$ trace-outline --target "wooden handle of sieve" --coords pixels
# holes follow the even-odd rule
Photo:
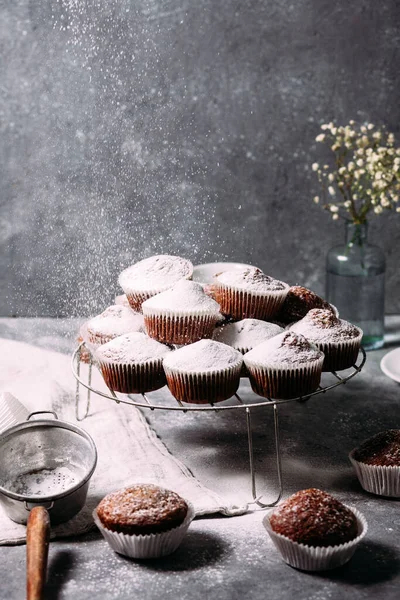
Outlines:
[[[40,506],[33,508],[30,512],[27,524],[27,600],[41,600],[46,579],[47,562],[50,532],[50,519],[47,509]]]

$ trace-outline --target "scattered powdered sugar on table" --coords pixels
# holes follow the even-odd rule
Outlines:
[[[119,283],[124,291],[131,290],[144,291],[156,289],[164,290],[170,287],[182,278],[191,278],[193,271],[193,264],[188,260],[177,256],[163,255],[156,255],[143,260],[129,267],[122,272],[119,277]]]
[[[236,365],[242,360],[242,355],[237,351],[231,347],[215,341],[203,339],[193,344],[181,348],[170,354],[164,360],[165,367],[176,368],[191,372],[208,371],[216,371]]]
[[[220,310],[219,304],[205,293],[202,284],[191,281],[182,279],[172,288],[154,296],[144,302],[142,308],[144,314],[151,314],[152,309],[160,309],[173,312],[180,311],[191,313],[204,313],[219,314]]]
[[[130,332],[144,332],[144,320],[142,315],[134,312],[132,309],[122,305],[111,305],[103,312],[87,322],[87,327],[88,331],[94,334],[117,336]]]
[[[145,334],[140,332],[134,332],[120,336],[101,346],[96,351],[96,357],[101,361],[108,361],[124,363],[142,363],[156,360],[171,352],[169,347],[156,341]]]
[[[275,279],[265,274],[259,269],[255,267],[248,267],[248,268],[229,270],[221,273],[215,277],[217,281],[229,286],[249,289],[249,290],[260,293],[274,291],[281,291],[290,287],[285,283]]]
[[[284,331],[284,332],[258,345],[245,355],[245,361],[253,362],[261,364],[274,364],[285,363],[290,364],[305,363],[318,360],[323,356],[323,353],[317,349],[302,335],[291,331]]]
[[[255,319],[243,319],[243,320],[227,324],[215,330],[213,335],[213,339],[238,349],[250,349],[261,343],[282,332],[283,328],[273,323]]]
[[[337,318],[332,311],[325,309],[311,309],[304,318],[291,326],[290,330],[303,335],[313,341],[333,341],[338,342],[352,339],[362,336],[361,330],[347,321]]]

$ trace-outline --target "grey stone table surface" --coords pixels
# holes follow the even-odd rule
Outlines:
[[[126,599],[136,597],[147,599],[237,599],[292,598],[316,600],[380,598],[391,600],[399,597],[400,573],[400,514],[398,501],[373,496],[362,490],[348,461],[348,452],[362,440],[384,429],[400,427],[400,386],[380,371],[380,361],[384,354],[400,344],[400,317],[393,316],[386,319],[386,344],[383,349],[368,353],[364,370],[345,385],[302,403],[289,403],[279,407],[284,491],[284,497],[298,490],[313,486],[329,491],[346,503],[357,507],[365,516],[369,525],[368,534],[348,564],[333,571],[315,574],[301,572],[287,566],[276,552],[262,525],[263,511],[251,509],[246,515],[230,518],[217,516],[194,520],[181,546],[172,556],[158,560],[136,563],[113,553],[97,532],[73,539],[51,542],[46,599]],[[191,468],[197,478],[221,494],[233,494],[251,499],[245,418],[242,410],[200,414],[159,411],[147,414],[148,420],[171,452]],[[73,348],[78,324],[76,320],[29,319],[0,319],[0,337],[15,339],[67,353]],[[273,497],[277,488],[273,436],[273,416],[269,406],[253,410],[253,427],[258,488],[266,497]],[[25,592],[25,546],[0,547],[0,598],[21,599]],[[251,391],[243,381],[240,392],[245,396]]]

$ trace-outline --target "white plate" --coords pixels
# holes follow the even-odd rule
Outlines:
[[[224,271],[238,269],[242,269],[248,267],[252,267],[252,265],[244,264],[240,263],[222,262],[217,262],[213,263],[210,263],[195,265],[193,271],[193,280],[203,284],[207,284],[212,283],[214,275]]]
[[[382,359],[380,363],[381,370],[389,377],[395,381],[400,383],[400,347],[389,351]]]

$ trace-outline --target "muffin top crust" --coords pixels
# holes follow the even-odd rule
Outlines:
[[[315,488],[298,491],[276,508],[270,518],[271,527],[276,532],[296,542],[310,546],[323,546],[323,547],[340,545],[356,538],[358,534],[357,519],[353,512],[330,494]]]
[[[204,339],[174,351],[165,358],[163,363],[165,367],[180,370],[186,372],[192,372],[217,371],[241,365],[243,361],[242,355],[237,350],[227,345],[208,339]]]
[[[142,305],[143,314],[150,314],[154,311],[177,313],[182,312],[186,314],[209,314],[220,315],[220,307],[218,303],[205,293],[202,285],[192,281],[182,279],[171,288],[146,300]]]
[[[96,335],[111,336],[117,337],[118,336],[130,332],[144,331],[144,323],[143,316],[135,312],[126,306],[120,304],[118,305],[113,305],[104,310],[102,313],[89,320],[86,325],[89,332]]]
[[[237,349],[250,349],[276,335],[284,331],[281,327],[275,324],[257,319],[252,319],[248,318],[221,326],[214,331],[213,338],[215,340],[233,347]]]
[[[381,466],[396,467],[400,466],[400,430],[395,429],[391,429],[379,433],[363,442],[353,453],[354,459],[365,464],[376,466]]]
[[[109,362],[125,364],[138,363],[142,363],[162,358],[172,350],[169,347],[149,337],[145,333],[139,332],[133,332],[115,338],[109,342],[98,347],[95,354],[97,358],[100,362]]]
[[[289,288],[286,298],[280,309],[278,319],[286,323],[290,323],[301,319],[307,314],[309,310],[316,308],[323,308],[333,312],[336,310],[330,304],[311,290],[302,286],[296,285]]]
[[[188,260],[177,256],[165,255],[156,255],[145,259],[134,264],[121,272],[118,279],[119,283],[126,293],[130,291],[148,291],[157,290],[162,291],[171,287],[182,278],[187,279],[191,279],[193,272],[193,264]]]
[[[284,364],[285,366],[294,365],[321,360],[324,355],[302,335],[291,331],[285,331],[258,345],[244,355],[244,360],[253,363],[263,365],[275,365]]]
[[[361,338],[362,332],[359,328],[346,321],[336,317],[331,310],[323,309],[311,309],[304,318],[290,326],[290,330],[302,334],[309,339],[316,342],[330,341],[337,342]]]
[[[188,512],[188,506],[185,500],[175,492],[152,484],[137,484],[109,494],[100,502],[96,509],[98,517],[103,525],[110,530],[130,535],[145,535],[167,531],[180,525],[185,519]]]
[[[285,283],[275,279],[265,274],[259,269],[255,267],[246,267],[242,269],[227,270],[215,276],[215,280],[219,283],[235,288],[242,288],[257,293],[279,292],[287,289],[290,287]]]

